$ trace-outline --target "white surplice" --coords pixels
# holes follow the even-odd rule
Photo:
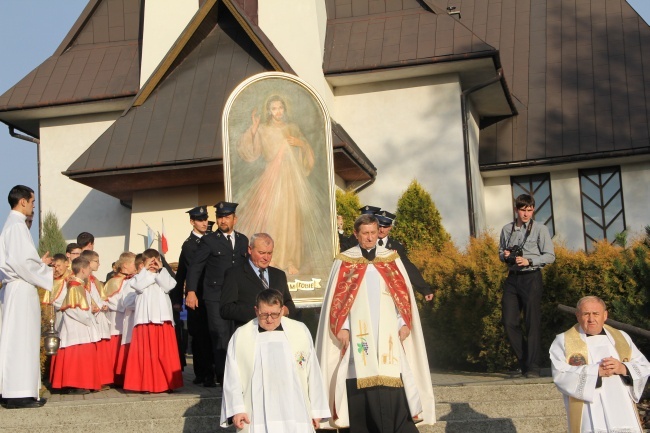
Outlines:
[[[645,357],[637,348],[626,333],[620,331],[632,349],[630,362],[624,362],[633,381],[632,386],[625,385],[620,376],[602,377],[602,387],[596,388],[599,363],[603,358],[612,357],[620,360],[614,345],[614,340],[606,329],[606,335],[587,336],[580,327],[580,338],[586,342],[589,354],[586,366],[571,366],[566,361],[564,334],[558,334],[550,349],[554,382],[564,396],[565,405],[568,411],[568,396],[584,401],[582,416],[581,432],[586,433],[639,433],[643,431],[639,423],[635,405],[640,399],[650,372],[650,364]]]
[[[62,291],[63,296],[59,296],[53,303],[54,307],[59,314],[60,312],[61,320],[58,328],[60,335],[60,348],[64,348],[76,345],[93,343],[101,340],[101,335],[100,328],[95,316],[91,310],[91,306],[87,311],[80,308],[67,308],[63,311],[60,311],[62,304],[66,297],[68,290],[68,284],[64,283],[64,287]],[[90,306],[92,301],[92,295],[83,289],[87,304]]]
[[[282,318],[283,331],[259,332],[257,318],[237,330],[229,343],[225,372],[221,414],[221,426],[227,426],[229,417],[239,413],[247,413],[251,421],[250,425],[240,431],[254,433],[299,433],[314,432],[312,418],[328,418],[330,414],[327,400],[327,396],[309,331],[302,323],[286,318]],[[299,368],[307,375],[304,383],[297,372]],[[245,364],[251,364],[253,371],[245,371]],[[253,357],[252,361],[239,359],[238,355],[245,357]],[[301,339],[306,342],[305,348],[296,342]]]
[[[0,278],[3,282],[0,298],[2,309],[2,325],[0,329],[0,393],[5,398],[13,398],[28,397],[39,398],[40,380],[40,356],[41,314],[40,302],[36,286],[50,291],[53,287],[53,270],[41,261],[26,223],[26,216],[12,209],[0,235]]]

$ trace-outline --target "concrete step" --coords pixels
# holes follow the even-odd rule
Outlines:
[[[539,382],[513,381],[474,385],[450,386],[438,386],[434,387],[434,393],[437,403],[444,402],[450,403],[465,402],[484,401],[488,402],[501,401],[525,400],[529,399],[542,400],[561,400],[561,395],[553,383],[542,378]]]
[[[110,432],[227,432],[235,429],[226,430],[219,427],[220,403],[220,389],[189,388],[179,393],[147,395],[128,393],[118,390],[112,390],[85,396],[58,396],[41,409],[0,410],[0,428],[3,432],[32,433],[60,431],[85,433],[90,430]],[[542,379],[540,383],[528,381],[507,381],[434,387],[438,423],[433,426],[420,426],[420,432],[447,433],[498,433],[543,431],[550,433],[566,431],[566,419],[561,395],[549,380]],[[197,391],[203,394],[192,394]]]
[[[458,421],[438,421],[434,426],[420,426],[419,431],[423,433],[537,433],[541,432],[548,433],[565,433],[567,430],[567,425],[566,418],[554,417],[506,418],[477,419]]]
[[[130,423],[140,424],[144,421],[149,422],[158,420],[164,423],[169,422],[182,421],[191,418],[214,417],[218,418],[220,414],[221,398],[215,398],[178,396],[178,398],[167,396],[154,396],[146,398],[133,398],[111,399],[96,401],[88,400],[69,402],[49,403],[40,409],[0,410],[0,426],[6,427],[25,428],[33,429],[40,426],[56,426],[90,425],[96,423],[105,424],[116,423],[117,427]]]

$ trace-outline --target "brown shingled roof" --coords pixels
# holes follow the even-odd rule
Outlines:
[[[340,73],[415,65],[425,63],[466,58],[478,54],[495,54],[495,49],[471,32],[468,28],[445,12],[435,11],[416,0],[388,0],[384,1],[362,0],[326,0],[328,16],[327,33],[325,44],[324,71],[327,75]]]
[[[13,111],[102,100],[134,96],[139,88],[140,56],[140,14],[141,0],[92,0],[88,4],[63,42],[53,55],[0,97],[0,119],[4,120],[2,114]],[[11,122],[20,129],[38,137],[38,123],[32,120]]]
[[[128,110],[75,161],[64,174],[75,180],[124,200],[129,200],[133,191],[146,189],[219,182],[223,182],[221,134],[221,120],[224,103],[236,86],[247,78],[264,71],[275,70],[267,57],[276,49],[265,44],[263,53],[255,43],[263,43],[265,37],[259,28],[246,30],[229,9],[213,0],[208,0],[196,14],[197,24],[190,23],[184,34],[179,37],[180,50],[171,58],[165,59],[135,99],[136,104]],[[337,174],[350,181],[369,181],[376,173],[373,166],[340,126],[332,129],[336,139],[335,165]],[[285,59],[274,57],[273,63],[288,67]],[[235,13],[240,12],[238,3],[227,3]]]
[[[462,15],[461,21],[477,35],[499,50],[504,73],[510,87],[519,115],[514,118],[502,121],[481,131],[480,142],[480,162],[483,170],[548,163],[557,163],[602,157],[624,156],[650,152],[650,28],[625,0],[552,0],[531,2],[510,0],[429,0],[441,7],[456,6]]]

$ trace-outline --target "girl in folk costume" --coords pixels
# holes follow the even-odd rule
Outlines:
[[[130,347],[134,325],[135,316],[134,314],[136,293],[132,287],[133,279],[132,277],[128,283],[124,285],[118,304],[119,311],[123,314],[121,343],[118,352],[117,361],[115,367],[115,376],[121,385],[123,384],[126,370],[126,364]],[[142,254],[137,254],[134,262],[135,270],[135,274],[141,271],[144,265],[143,262]]]
[[[104,284],[95,277],[92,273],[98,270],[99,264],[99,254],[92,250],[84,250],[80,255],[89,261],[90,265],[91,273],[86,282],[86,289],[91,295],[93,301],[92,310],[98,325],[101,340],[97,342],[98,358],[98,366],[100,373],[101,384],[104,385],[112,384],[114,378],[113,369],[113,365],[111,361],[111,347],[110,343],[111,335],[111,325],[110,320],[106,314],[108,310],[108,304],[105,300],[105,295]]]
[[[110,346],[110,359],[112,372],[115,372],[121,342],[124,314],[120,307],[123,289],[129,285],[129,280],[136,271],[135,266],[135,254],[130,252],[123,252],[115,264],[117,271],[113,277],[105,283],[103,300],[106,301],[108,308],[106,315],[110,322],[111,329]],[[122,385],[123,381],[123,377],[114,376],[113,382],[118,385]]]
[[[72,261],[72,271],[75,275],[70,277],[66,283],[65,297],[54,302],[55,307],[61,311],[62,315],[60,335],[61,341],[58,353],[52,357],[50,379],[53,389],[72,388],[71,393],[82,394],[88,393],[92,390],[99,390],[101,386],[98,364],[96,342],[100,340],[98,326],[92,311],[92,296],[85,288],[85,279],[89,277],[91,272],[89,261],[85,258],[79,257]]]
[[[155,249],[148,249],[143,253],[144,267],[134,278],[131,286],[137,294],[135,302],[135,326],[133,330],[131,345],[127,362],[124,389],[148,392],[162,392],[183,386],[182,373],[176,337],[173,325],[173,315],[171,302],[168,294],[176,285],[175,279],[162,266],[160,255]]]

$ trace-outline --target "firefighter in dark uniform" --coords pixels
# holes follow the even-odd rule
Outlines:
[[[377,244],[391,250],[395,250],[400,257],[410,279],[413,288],[423,295],[426,301],[431,301],[433,298],[433,292],[431,287],[423,278],[420,272],[417,268],[408,258],[407,252],[404,246],[398,241],[388,236],[392,227],[396,215],[382,209],[374,215],[378,219],[379,225],[379,234]]]
[[[188,331],[192,338],[191,344],[195,377],[193,383],[202,384],[206,387],[215,387],[214,362],[208,325],[207,314],[204,303],[200,303],[195,309],[188,309],[187,316]],[[199,206],[187,211],[193,230],[182,246],[176,277],[177,285],[172,292],[173,296],[172,305],[181,305],[188,271],[195,259],[202,238],[208,233],[208,215],[206,206]],[[201,278],[195,290],[196,297],[201,299],[203,295],[203,282]]]
[[[203,303],[206,308],[209,332],[212,346],[216,379],[219,383],[223,383],[223,379],[227,347],[233,330],[233,323],[222,318],[220,312],[220,301],[224,278],[226,270],[234,266],[241,266],[247,258],[248,238],[243,234],[233,230],[237,220],[235,211],[238,204],[222,201],[215,205],[217,217],[216,230],[203,237],[187,275],[187,287],[186,306],[190,311]],[[198,286],[203,281],[203,295],[200,299],[196,294]]]

